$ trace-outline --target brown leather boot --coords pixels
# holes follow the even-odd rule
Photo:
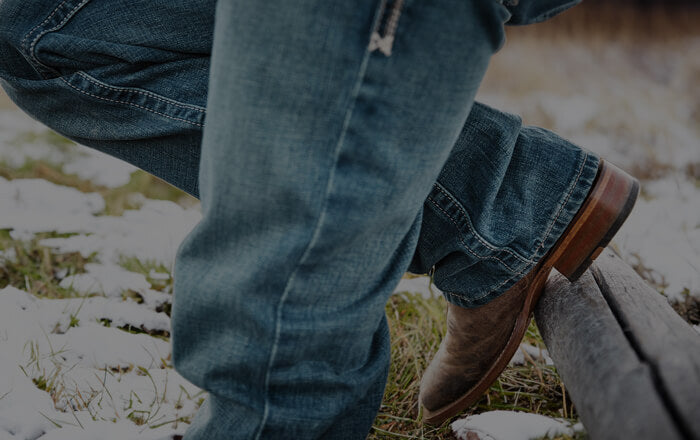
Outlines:
[[[567,229],[549,252],[528,274],[507,291],[484,306],[468,309],[448,304],[447,321],[447,333],[438,351],[422,378],[419,400],[423,408],[423,419],[429,423],[438,424],[475,403],[496,379],[505,368],[517,349],[528,326],[531,314],[553,266],[571,281],[578,279],[609,242],[620,227],[630,212],[639,192],[639,186],[636,180],[613,165],[601,161],[596,179],[586,199]]]

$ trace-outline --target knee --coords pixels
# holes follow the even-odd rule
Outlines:
[[[5,87],[14,85],[19,79],[34,80],[41,77],[29,61],[26,51],[27,36],[31,22],[27,9],[32,11],[33,7],[27,7],[26,2],[19,0],[1,0],[0,5],[0,42],[0,77]]]

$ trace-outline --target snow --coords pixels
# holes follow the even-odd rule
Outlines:
[[[166,314],[152,310],[148,305],[144,306],[132,301],[115,301],[111,298],[97,297],[89,297],[66,299],[57,299],[49,300],[43,299],[37,300],[39,310],[46,309],[56,313],[60,311],[60,315],[45,315],[43,319],[57,333],[65,333],[69,327],[71,319],[86,322],[96,322],[107,319],[112,327],[123,327],[128,326],[141,329],[145,331],[170,332],[170,319]]]
[[[60,274],[62,287],[71,287],[81,295],[97,294],[101,296],[66,299],[40,299],[11,286],[0,291],[0,438],[22,439],[113,438],[165,439],[183,433],[198,407],[202,392],[171,369],[169,342],[146,334],[131,334],[119,328],[126,327],[168,335],[170,331],[170,318],[155,309],[171,300],[171,293],[155,290],[145,275],[126,270],[118,264],[127,256],[171,268],[178,245],[201,216],[197,211],[184,209],[171,202],[144,200],[141,208],[117,217],[99,215],[104,209],[104,201],[99,194],[87,194],[38,179],[20,179],[8,181],[0,177],[0,229],[9,229],[13,239],[28,240],[41,232],[55,232],[70,235],[64,238],[46,238],[42,244],[61,253],[79,251],[85,258],[92,257],[94,262],[84,265],[85,273],[70,274],[66,271]],[[125,291],[135,292],[143,298],[143,304],[121,299]],[[167,282],[171,276],[151,270],[149,274],[153,282]],[[9,248],[0,255],[0,261],[13,261],[16,257],[14,250]],[[52,390],[51,394],[37,388],[37,380],[45,380]],[[129,419],[130,415],[144,418],[143,426],[137,426]]]
[[[508,365],[524,365],[530,359],[542,362],[546,365],[554,365],[553,361],[549,355],[547,349],[542,349],[526,343],[522,343],[518,350],[510,361]]]
[[[50,432],[40,438],[40,440],[93,440],[97,439],[104,440],[124,440],[128,439],[151,440],[171,440],[173,434],[183,435],[185,430],[186,425],[182,424],[180,429],[168,434],[164,436],[162,432],[152,432],[148,429],[138,429],[133,423],[126,421],[121,421],[116,423],[106,422],[97,422],[90,425],[85,429],[78,427],[67,427],[63,429]]]
[[[85,194],[73,188],[59,186],[40,179],[21,179],[8,181],[0,177],[0,205],[4,211],[0,219],[0,229],[11,229],[11,236],[16,239],[30,239],[36,232],[53,231],[61,233],[88,231],[95,218],[94,215],[104,209],[104,199],[98,194]]]
[[[127,325],[154,331],[169,331],[169,318],[134,302],[102,297],[63,299],[40,299],[13,286],[0,290],[0,372],[0,436],[15,439],[120,438],[158,439],[184,433],[185,423],[168,423],[183,418],[189,419],[196,412],[202,392],[176,373],[169,364],[170,346],[168,342],[145,334],[131,334],[115,327]],[[32,380],[42,378],[56,386],[52,395],[38,389]],[[129,413],[147,417],[147,423],[139,428],[128,420]],[[98,322],[105,319],[111,320],[111,327],[105,327]],[[58,428],[50,419],[63,427]]]
[[[137,168],[123,161],[114,158],[98,151],[79,146],[81,154],[74,160],[64,164],[63,171],[68,174],[75,174],[84,180],[89,180],[98,185],[113,188],[122,186],[126,184],[130,181],[131,175]]]
[[[95,215],[104,210],[104,199],[97,193],[84,194],[73,188],[61,186],[39,179],[20,179],[9,181],[0,177],[0,205],[4,209],[0,219],[0,229],[10,229],[12,237],[18,239],[29,239],[39,232],[73,233],[78,234],[65,238],[44,239],[42,245],[55,248],[60,253],[79,252],[86,258],[94,253],[100,253],[103,261],[117,264],[123,256],[135,257],[145,261],[154,261],[170,267],[180,243],[202,216],[196,209],[185,209],[172,202],[157,200],[146,200],[139,210],[128,210],[120,217]]]
[[[118,264],[123,256],[132,257],[161,264],[171,268],[180,243],[202,216],[196,209],[185,209],[170,201],[147,200],[138,210],[127,210],[121,217],[105,216],[95,217],[89,222],[85,218],[86,226],[81,230],[86,234],[62,238],[46,239],[41,242],[42,245],[55,248],[58,253],[79,252],[85,257],[98,252],[104,261]],[[20,223],[15,227],[22,227]]]
[[[528,440],[546,436],[567,435],[571,436],[577,431],[583,431],[582,425],[572,425],[565,421],[530,413],[503,411],[490,411],[460,419],[452,423],[451,428],[459,440]]]
[[[431,278],[426,276],[415,276],[417,277],[406,278],[402,278],[398,285],[394,290],[394,294],[403,293],[413,293],[418,294],[426,298],[437,297],[442,294],[441,290],[432,284]]]
[[[46,342],[47,346],[43,346],[43,341],[39,341],[39,350],[46,349],[50,352],[52,347],[60,352],[57,356],[64,362],[70,365],[79,365],[96,369],[107,367],[115,369],[127,369],[134,365],[146,366],[150,368],[159,367],[162,359],[168,358],[169,350],[169,343],[143,334],[131,334],[115,328],[108,328],[98,324],[92,323],[69,329],[65,334],[49,335]]]
[[[699,127],[695,118],[697,95],[689,91],[696,89],[696,73],[700,67],[698,58],[678,55],[697,52],[700,38],[690,37],[666,44],[623,42],[585,45],[573,43],[568,39],[542,41],[537,39],[512,38],[502,52],[494,57],[486,82],[480,91],[477,99],[522,116],[526,123],[553,129],[558,133],[626,168],[652,159],[679,168],[700,160]],[[603,142],[588,142],[592,138]]]
[[[151,269],[149,273],[148,277],[154,280],[162,281],[166,281],[170,279],[171,275],[167,273],[157,272],[155,270]]]
[[[123,291],[129,290],[140,292],[150,288],[150,284],[144,275],[126,270],[115,264],[85,264],[86,273],[68,276],[61,281],[60,286],[66,288],[73,287],[77,292],[88,295],[93,293],[102,294],[108,297],[115,297],[120,296]]]
[[[16,111],[0,109],[0,162],[4,162],[15,168],[20,167],[29,160],[44,160],[52,164],[62,166],[62,171],[67,174],[74,174],[83,179],[89,180],[98,185],[109,187],[119,187],[129,182],[131,175],[137,168],[127,163],[95,150],[79,145],[62,142],[57,146],[55,136],[50,136],[44,126]]]
[[[700,189],[693,183],[676,174],[658,180],[649,182],[644,185],[644,194],[637,203],[631,216],[623,226],[615,240],[624,258],[633,264],[640,264],[649,269],[649,276],[669,297],[681,300],[683,291],[687,289],[693,296],[700,296]]]
[[[15,168],[22,166],[28,160],[44,159],[52,163],[59,163],[67,156],[65,150],[59,149],[49,143],[36,133],[46,133],[46,128],[41,124],[14,110],[0,110],[0,162],[4,162]]]

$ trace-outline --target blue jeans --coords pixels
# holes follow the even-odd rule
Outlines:
[[[557,240],[582,203],[595,177],[598,159],[546,130],[522,126],[519,118],[473,102],[490,57],[504,43],[503,24],[540,21],[576,1],[522,1],[516,6],[494,0],[380,1],[280,1],[86,0],[4,0],[0,1],[0,75],[2,86],[21,108],[65,136],[130,162],[201,198],[203,218],[181,246],[175,266],[175,297],[172,317],[174,365],[183,376],[211,393],[188,432],[187,439],[278,438],[364,438],[380,405],[389,361],[389,339],[383,306],[404,272],[434,272],[434,279],[451,303],[472,308],[496,298],[529,271]]]

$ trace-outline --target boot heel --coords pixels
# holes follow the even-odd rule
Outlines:
[[[601,160],[597,177],[584,203],[555,248],[554,268],[572,282],[577,280],[600,254],[620,228],[631,211],[639,193],[639,182],[634,178],[612,164]]]

